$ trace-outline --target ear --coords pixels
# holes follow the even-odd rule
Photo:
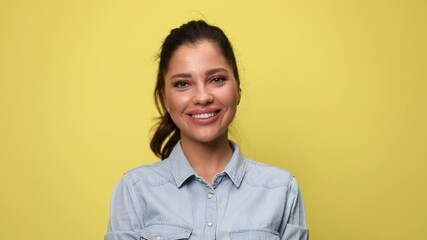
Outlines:
[[[164,106],[167,112],[169,112],[169,107],[166,101],[164,99]]]
[[[241,97],[241,89],[239,86],[238,93],[238,98],[237,105],[241,104],[240,103]]]
[[[164,106],[167,112],[169,112],[169,106],[168,106],[166,97],[164,93],[163,92],[162,101]]]

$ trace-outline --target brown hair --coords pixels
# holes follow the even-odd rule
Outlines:
[[[154,96],[156,107],[160,115],[157,124],[154,126],[155,132],[151,140],[150,146],[155,155],[163,159],[167,158],[176,144],[180,139],[180,131],[165,108],[164,97],[165,81],[164,76],[167,72],[170,60],[174,52],[181,46],[185,44],[194,44],[203,41],[208,41],[216,44],[232,69],[233,73],[239,87],[240,86],[240,82],[236,60],[232,46],[226,35],[220,28],[208,24],[201,20],[196,21],[191,21],[182,25],[178,28],[172,29],[162,44],[159,56],[159,66],[157,76],[157,80],[154,92]]]

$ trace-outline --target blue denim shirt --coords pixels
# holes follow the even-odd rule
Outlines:
[[[111,204],[111,212],[108,230],[105,236],[105,240],[167,240],[182,239],[205,240],[223,240],[227,239],[238,240],[308,240],[305,211],[301,192],[295,179],[289,172],[247,159],[242,155],[237,145],[233,142],[234,152],[232,158],[223,172],[216,175],[211,186],[197,174],[190,165],[179,143],[178,143],[168,158],[155,164],[140,167],[126,173],[116,187],[113,193]]]

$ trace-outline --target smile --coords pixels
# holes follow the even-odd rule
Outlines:
[[[207,119],[212,117],[216,115],[218,113],[216,112],[210,112],[210,113],[194,114],[191,115],[191,117],[198,119]]]

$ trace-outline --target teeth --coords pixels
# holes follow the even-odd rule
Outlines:
[[[213,112],[210,113],[194,114],[192,116],[193,118],[202,119],[206,119],[214,116],[215,115],[217,114]]]

